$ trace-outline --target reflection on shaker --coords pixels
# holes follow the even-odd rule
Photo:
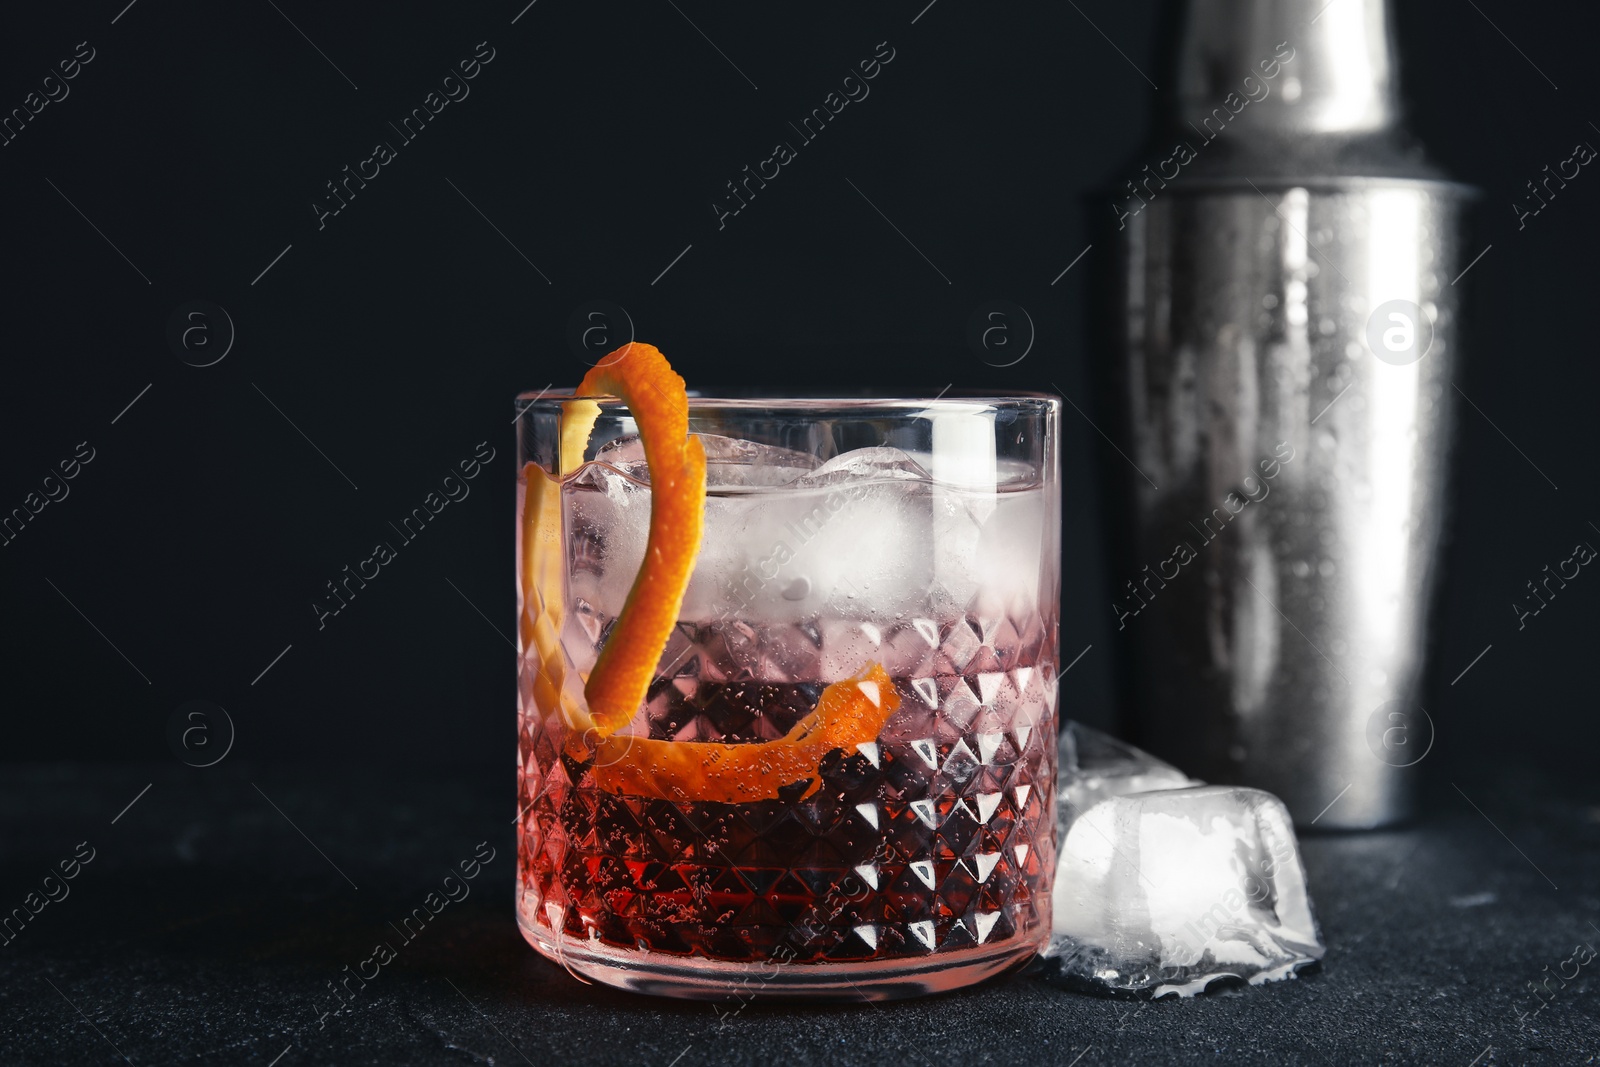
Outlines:
[[[1107,300],[1102,414],[1147,481],[1112,453],[1103,467],[1116,521],[1125,523],[1112,580],[1124,700],[1139,742],[1198,777],[1265,788],[1283,798],[1298,823],[1337,827],[1380,826],[1409,814],[1419,753],[1433,736],[1417,697],[1439,538],[1452,419],[1449,385],[1458,342],[1459,212],[1469,192],[1425,163],[1400,126],[1388,0],[1351,0],[1336,17],[1318,18],[1321,2],[1189,0],[1177,55],[1176,83],[1147,156],[1158,161],[1093,206],[1116,257]],[[1375,714],[1399,708],[1411,729],[1398,732]],[[1265,455],[1282,461],[1271,479],[1257,463]],[[1173,142],[1189,148],[1178,168]]]

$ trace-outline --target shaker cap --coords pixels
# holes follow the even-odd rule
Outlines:
[[[1400,120],[1396,58],[1388,0],[1186,0],[1176,42],[1176,91],[1167,99],[1170,117],[1199,128],[1208,117],[1222,121],[1242,135],[1364,135],[1398,127]]]

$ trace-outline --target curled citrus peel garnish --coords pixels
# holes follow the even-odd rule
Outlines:
[[[568,726],[580,732],[589,726],[587,712],[565,692],[566,664],[559,641],[563,620],[563,601],[565,557],[562,535],[560,482],[534,463],[527,463],[523,472],[522,558],[520,632],[522,650],[534,649],[536,660],[532,683],[534,706],[543,709],[560,709]]]
[[[532,463],[524,471],[522,639],[534,648],[538,661],[532,692],[538,708],[559,709],[569,729],[568,748],[585,743],[595,746],[595,783],[607,792],[679,800],[742,802],[778,799],[781,788],[809,780],[806,797],[821,788],[820,763],[829,752],[874,741],[900,701],[884,668],[875,664],[858,677],[827,686],[815,709],[779,740],[738,744],[656,740],[615,733],[633,718],[643,703],[682,605],[703,535],[707,464],[700,440],[688,434],[687,386],[655,346],[631,341],[593,367],[564,406],[558,467],[562,477],[578,469],[600,409],[593,396],[614,396],[624,401],[639,430],[651,481],[651,513],[645,556],[623,608],[584,686],[586,709],[568,692],[566,662],[559,643],[565,573],[559,480]]]
[[[575,393],[578,397],[608,395],[624,401],[638,428],[651,480],[651,508],[645,556],[626,601],[589,677],[584,690],[590,716],[601,739],[630,722],[643,702],[665,645],[677,620],[702,539],[706,489],[706,458],[699,438],[688,436],[688,404],[685,384],[654,345],[630,343],[608,356],[586,374]],[[582,400],[571,403],[564,413],[562,432],[562,467],[576,466],[599,412],[597,403]]]
[[[779,740],[754,743],[691,742],[612,736],[599,742],[594,773],[597,786],[609,792],[666,799],[737,803],[779,799],[782,788],[811,779],[801,798],[811,797],[822,785],[819,769],[824,756],[837,748],[852,752],[856,745],[875,740],[900,701],[890,678],[880,665],[874,664],[860,677],[827,686],[815,708]]]

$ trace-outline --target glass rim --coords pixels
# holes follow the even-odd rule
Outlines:
[[[931,395],[862,392],[854,395],[812,395],[802,394],[772,395],[751,390],[747,395],[705,395],[693,390],[688,395],[690,410],[723,408],[766,412],[770,414],[865,410],[900,409],[910,413],[966,408],[976,405],[1022,408],[1032,406],[1059,408],[1064,400],[1059,394],[1039,391],[966,390],[956,395],[947,391]],[[575,385],[559,389],[529,390],[517,394],[513,401],[523,412],[557,409],[559,405],[574,399]],[[620,397],[602,395],[584,398],[607,403],[622,404]]]

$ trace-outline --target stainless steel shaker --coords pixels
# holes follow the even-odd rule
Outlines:
[[[1301,826],[1372,828],[1410,813],[1417,766],[1433,741],[1432,722],[1417,701],[1428,609],[1442,527],[1458,329],[1461,207],[1469,192],[1427,164],[1400,124],[1395,47],[1387,0],[1186,0],[1151,145],[1093,208],[1116,257],[1101,296],[1102,424],[1112,442],[1101,470],[1115,517],[1112,614],[1125,699],[1140,743],[1203,779],[1262,787],[1282,797]]]

